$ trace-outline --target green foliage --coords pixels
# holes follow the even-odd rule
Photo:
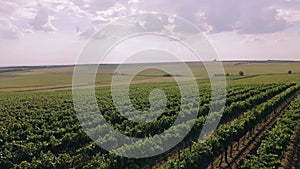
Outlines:
[[[89,130],[89,134],[97,136],[99,130],[103,131],[96,116],[84,116],[87,120],[80,124],[77,118],[76,113],[73,107],[72,94],[69,90],[53,92],[11,93],[0,93],[0,166],[4,168],[122,168],[139,168],[154,161],[151,159],[131,159],[123,158],[110,154],[94,143],[82,129],[82,125]],[[183,100],[188,104],[183,104],[185,111],[184,116],[188,117],[194,110],[198,112],[198,116],[192,129],[185,139],[181,141],[177,148],[183,145],[190,145],[194,142],[192,152],[186,151],[181,161],[169,161],[166,167],[190,168],[204,166],[213,158],[224,151],[224,147],[234,140],[238,139],[240,135],[249,130],[255,121],[263,119],[269,112],[273,110],[272,106],[280,104],[288,95],[296,90],[293,84],[268,84],[266,85],[253,85],[233,86],[228,89],[226,105],[224,109],[223,116],[221,120],[221,125],[232,121],[231,125],[224,125],[216,134],[211,137],[204,143],[198,143],[198,137],[208,115],[211,102],[210,101],[211,94],[208,86],[201,86],[200,93],[200,108],[197,110],[197,106],[187,100]],[[152,122],[140,124],[129,120],[123,117],[115,108],[108,90],[96,90],[97,100],[99,108],[105,119],[110,125],[123,134],[134,137],[150,137],[161,133],[170,128],[174,123],[182,106],[180,94],[177,86],[168,84],[162,84],[157,87],[164,90],[168,99],[167,106],[162,115]],[[135,108],[142,110],[148,110],[150,105],[148,98],[149,93],[158,86],[152,85],[144,85],[130,90],[130,97]],[[172,132],[177,133],[185,129],[191,121],[187,121],[174,127]],[[164,138],[158,141],[153,145],[149,144],[149,151],[161,150],[160,144],[168,138]],[[140,145],[148,143],[139,143],[132,146],[120,147],[120,150],[129,152]],[[263,104],[256,109],[258,113],[246,111],[259,104]],[[114,142],[114,137],[102,139],[103,142]],[[244,114],[243,120],[235,120],[238,116]],[[221,106],[221,100],[213,103]],[[82,107],[83,110],[88,110],[90,107]],[[124,113],[132,113],[129,109]],[[126,110],[126,104],[124,101],[123,105]],[[142,116],[139,118],[146,118]]]
[[[282,117],[278,119],[276,124],[274,128],[268,132],[267,131],[266,137],[261,143],[258,149],[256,154],[249,156],[249,159],[245,160],[243,167],[248,169],[269,168],[278,168],[281,166],[282,156],[286,149],[289,144],[292,135],[294,131],[298,121],[300,120],[300,96],[294,100],[288,110]]]
[[[178,168],[180,166],[185,166],[182,168],[206,168],[210,161],[215,157],[219,155],[223,152],[227,151],[227,147],[233,142],[236,141],[247,132],[251,130],[255,125],[267,117],[267,115],[276,110],[276,107],[280,106],[281,104],[300,88],[299,86],[295,86],[289,88],[281,93],[280,92],[274,97],[267,101],[268,98],[260,98],[263,103],[255,108],[255,110],[251,110],[246,112],[238,119],[232,120],[229,124],[220,126],[216,133],[215,133],[208,139],[205,142],[195,143],[191,152],[185,153],[184,157],[180,162],[174,163],[172,159],[170,159],[165,168],[170,168],[169,164],[177,164],[174,168]],[[251,163],[245,165],[250,166],[253,164],[253,168],[264,168],[259,164],[255,164]],[[271,160],[277,157],[271,156],[267,156],[264,158]],[[273,160],[271,164],[278,164],[278,160]],[[255,105],[260,103],[252,99],[253,104]],[[275,149],[280,149],[280,146],[276,146]],[[259,160],[254,162],[255,163],[259,163]],[[258,98],[260,97],[253,97]]]
[[[239,76],[244,76],[244,72],[242,71],[240,71],[239,74]]]

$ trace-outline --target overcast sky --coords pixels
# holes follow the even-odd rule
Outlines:
[[[82,48],[89,37],[101,27],[124,16],[146,12],[161,12],[181,17],[196,25],[206,33],[208,38],[216,49],[221,60],[264,60],[271,59],[294,60],[300,60],[300,0],[128,0],[40,0],[36,1],[26,0],[0,0],[0,47],[1,55],[0,66],[21,65],[41,65],[64,64],[74,64]]]

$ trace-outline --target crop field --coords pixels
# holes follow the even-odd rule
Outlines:
[[[16,91],[39,90],[63,90],[70,89],[72,85],[72,79],[74,66],[56,66],[52,67],[50,66],[46,67],[40,66],[41,67],[0,68],[0,91]],[[224,72],[229,74],[227,81],[228,85],[243,84],[270,83],[283,82],[291,82],[300,83],[300,62],[273,62],[223,62]],[[134,80],[135,83],[144,83],[172,81],[171,78],[163,77],[164,72],[154,69],[150,69],[139,73],[137,77]],[[117,65],[103,65],[99,67],[99,73],[94,81],[97,86],[107,86],[110,84],[111,78],[114,74],[114,71]],[[200,63],[194,63],[192,62],[187,64],[194,73],[196,78],[199,79],[199,83],[208,83],[208,76],[204,66]],[[239,75],[240,70],[244,72],[242,79]],[[176,63],[168,63],[176,69]],[[288,71],[292,71],[292,74],[288,75]]]
[[[211,104],[222,105],[222,98],[217,98],[215,103],[211,101],[211,88],[205,68],[193,63],[187,63],[195,74],[199,92],[199,106],[184,100],[187,104],[182,108],[180,89],[172,77],[166,77],[163,71],[151,69],[139,73],[132,81],[129,91],[129,97],[134,108],[141,111],[147,111],[152,107],[148,97],[155,88],[164,92],[167,99],[166,106],[161,115],[152,121],[143,123],[139,123],[126,118],[115,108],[110,89],[110,82],[113,75],[121,76],[123,72],[113,72],[117,65],[104,65],[95,80],[95,94],[99,109],[106,122],[115,130],[129,137],[140,138],[152,137],[171,129],[172,137],[180,139],[177,134],[188,128],[189,124],[193,123],[191,129],[185,137],[175,146],[161,154],[146,158],[130,158],[119,156],[102,148],[96,143],[111,144],[118,142],[113,136],[104,138],[96,134],[104,132],[97,115],[92,113],[88,116],[76,113],[72,95],[72,78],[74,66],[0,68],[0,168],[57,169],[71,168],[100,169],[151,169],[155,168],[172,169],[194,169],[235,168],[250,169],[273,168],[300,168],[300,62],[223,62],[227,82],[225,106],[220,110],[222,116],[216,130],[203,141],[199,141],[201,131],[209,117]],[[130,145],[118,145],[116,151],[134,155],[136,149],[148,154],[164,150],[163,146],[170,136],[166,135],[152,142],[140,141]],[[192,116],[192,112],[198,112],[195,119],[176,123],[179,113],[183,108],[187,119]],[[125,102],[120,104],[129,114],[133,112]],[[160,105],[159,95],[154,95],[154,104]],[[88,111],[92,108],[88,105],[79,108],[83,111]],[[140,115],[139,120],[146,119],[146,115]],[[146,145],[150,148],[146,150],[141,148]],[[90,86],[82,86],[83,91]],[[176,63],[171,63],[176,69]]]

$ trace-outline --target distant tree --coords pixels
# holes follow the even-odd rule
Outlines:
[[[239,74],[240,76],[244,76],[244,72],[242,71],[240,71]]]
[[[226,76],[230,76],[230,73],[226,73]]]
[[[163,77],[172,77],[172,75],[170,74],[164,74]]]
[[[292,71],[290,70],[289,69],[288,74],[292,74]]]

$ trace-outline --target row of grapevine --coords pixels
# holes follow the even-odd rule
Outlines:
[[[190,151],[185,150],[183,159],[179,161],[174,160],[170,159],[165,167],[168,168],[205,168],[213,159],[215,157],[226,151],[228,146],[233,142],[239,140],[239,138],[249,131],[251,131],[254,126],[265,118],[269,114],[276,110],[283,102],[299,90],[299,86],[294,86],[281,93],[277,95],[273,98],[260,105],[253,110],[244,113],[242,118],[236,119],[231,122],[227,125],[224,125],[219,128],[218,131],[205,141],[206,142],[195,143]]]
[[[120,166],[129,166],[134,169],[149,163],[145,160],[128,159],[112,155],[95,144],[84,132],[77,118],[74,110],[70,91],[59,91],[55,92],[12,93],[0,93],[0,133],[0,166],[4,168],[76,168],[90,168],[93,166],[96,168],[120,168]],[[162,88],[167,91],[168,102],[167,108],[160,118],[149,123],[141,124],[136,123],[122,117],[114,108],[111,98],[108,91],[96,90],[99,107],[105,118],[115,129],[129,136],[147,137],[160,133],[169,128],[177,117],[177,113],[180,107],[180,97],[175,86],[163,86]],[[224,114],[228,119],[222,121],[225,123],[243,113],[245,105],[249,109],[271,97],[270,98],[292,86],[294,84],[270,84],[266,85],[248,85],[229,88],[228,96],[232,103],[227,103],[227,107]],[[200,107],[198,118],[192,130],[184,140],[178,146],[188,145],[193,140],[197,139],[210,107],[209,102],[210,96],[208,87],[204,87],[200,93],[202,103]],[[146,109],[149,105],[147,96],[152,89],[150,86],[147,90],[133,90],[131,96],[134,103],[142,109]],[[89,119],[85,125],[90,127],[90,133],[98,127],[97,119]],[[179,125],[177,131],[185,127],[184,123]],[[188,109],[195,109],[193,105],[189,105]],[[124,151],[128,151],[126,147],[119,147]],[[238,101],[240,104],[233,104]],[[253,94],[253,98],[249,96]]]
[[[271,130],[267,132],[265,139],[262,141],[256,153],[258,154],[250,155],[249,159],[245,160],[244,164],[242,168],[252,169],[269,168],[279,168],[282,163],[283,152],[284,153],[291,140],[291,137],[300,118],[300,96],[294,100],[291,104],[288,111],[280,118],[278,120],[275,127]]]
[[[294,84],[288,84],[286,85],[281,85],[274,88],[269,89],[265,92],[262,92],[257,95],[255,95],[245,100],[244,101],[240,100],[239,104],[235,104],[231,105],[224,110],[223,116],[229,119],[229,117],[232,119],[239,116],[241,114],[246,111],[246,110],[266,101],[268,99],[273,97],[277,94],[280,93],[288,88]],[[186,145],[191,143],[191,141],[195,141],[198,139],[199,135],[199,131],[201,131],[203,125],[207,117],[206,115],[207,115],[209,108],[207,104],[207,109],[205,109],[206,113],[199,113],[203,116],[199,116],[197,120],[196,119],[195,124],[191,131],[185,139],[176,147],[174,149],[181,146]],[[156,139],[153,143],[152,141],[146,142],[138,142],[132,145],[118,148],[118,151],[123,151],[131,154],[135,153],[135,151],[141,149],[138,147],[146,145],[153,148],[148,150],[147,151],[148,154],[150,150],[154,152],[158,150],[164,148],[158,145],[163,145],[164,142],[168,141],[168,138],[165,138],[165,140]],[[173,127],[173,133],[180,133],[180,131],[184,131],[191,121],[188,121],[175,127]],[[118,160],[113,159],[115,158],[111,158],[110,161],[121,161],[118,165],[118,166],[122,166],[123,165],[123,161],[126,161],[126,159]],[[113,142],[113,137],[112,140],[107,139],[103,140],[101,140],[102,143],[106,141],[107,142]],[[95,131],[95,133],[99,133],[102,131]],[[141,163],[141,161],[138,161],[134,163]],[[152,161],[148,159],[147,159],[146,161]],[[99,130],[103,130],[100,127]],[[164,126],[160,126],[158,127],[162,127]],[[225,122],[224,119],[223,122]],[[133,168],[132,165],[131,168]]]

